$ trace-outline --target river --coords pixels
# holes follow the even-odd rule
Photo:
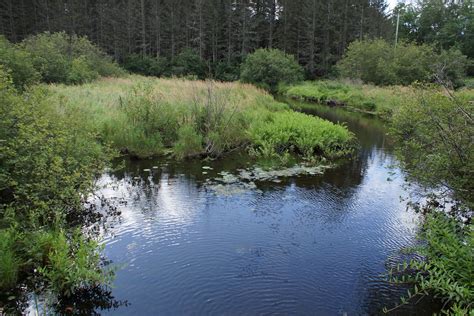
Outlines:
[[[124,315],[259,315],[269,314],[328,315],[380,315],[384,306],[392,307],[404,290],[387,283],[383,276],[389,265],[400,260],[402,249],[414,243],[418,219],[400,199],[406,195],[403,175],[395,165],[396,161],[383,123],[373,118],[339,109],[316,105],[306,105],[310,113],[335,122],[344,123],[358,137],[360,148],[355,158],[327,171],[322,175],[302,176],[284,179],[281,183],[270,182],[258,183],[256,189],[224,195],[217,194],[205,185],[207,179],[215,177],[223,170],[231,172],[248,165],[248,160],[238,157],[230,157],[217,162],[187,161],[183,163],[167,160],[126,161],[124,170],[105,174],[99,182],[104,186],[97,194],[117,203],[121,215],[110,224],[104,239],[106,257],[119,267],[112,291],[116,307],[96,311],[103,314]],[[430,302],[423,302],[396,310],[402,315],[431,315]]]

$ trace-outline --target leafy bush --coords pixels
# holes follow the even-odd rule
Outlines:
[[[241,68],[241,73],[240,77],[243,82],[252,83],[270,91],[275,92],[279,83],[284,83],[288,84],[303,80],[303,69],[297,62],[294,57],[276,49],[258,49],[247,57]]]
[[[240,69],[238,65],[238,64],[223,62],[221,62],[216,65],[215,70],[215,78],[216,80],[225,81],[230,81],[228,82],[236,81],[239,79],[240,73]]]
[[[68,74],[67,82],[71,84],[80,84],[92,81],[98,78],[99,74],[94,70],[91,67],[86,61],[84,55],[74,59],[71,64],[71,68]]]
[[[434,66],[435,75],[438,80],[449,82],[456,88],[463,86],[465,84],[466,70],[469,65],[469,62],[466,55],[465,57],[458,49],[452,48],[448,50],[443,50],[436,58]]]
[[[49,282],[49,288],[55,292],[67,297],[73,295],[78,286],[87,284],[92,285],[98,284],[108,281],[108,276],[101,271],[100,266],[100,248],[97,242],[93,240],[87,240],[81,233],[79,229],[72,231],[70,236],[63,231],[59,230],[40,230],[32,234],[31,239],[26,241],[29,258],[34,260],[34,264],[38,267],[37,272]]]
[[[464,225],[441,211],[437,210],[427,215],[424,221],[419,237],[424,242],[417,249],[418,256],[390,273],[391,278],[394,282],[413,283],[413,288],[408,291],[408,295],[402,299],[402,305],[417,297],[429,295],[433,295],[444,302],[442,313],[450,315],[471,315],[473,311],[472,304],[474,300],[474,285],[472,281],[474,277],[473,263],[474,231],[471,225]]]
[[[14,84],[17,89],[22,89],[38,82],[40,78],[39,73],[35,69],[29,54],[23,50],[16,47],[7,40],[4,36],[0,36],[0,65],[3,65],[5,70],[9,71]]]
[[[338,63],[337,68],[341,76],[347,78],[360,79],[367,83],[372,83],[378,85],[408,85],[417,81],[422,82],[428,82],[433,80],[435,75],[451,81],[458,85],[461,78],[465,77],[467,66],[467,59],[457,50],[443,51],[439,54],[435,53],[434,49],[430,46],[426,45],[420,45],[404,42],[399,43],[395,49],[392,44],[380,39],[372,40],[356,41],[350,44],[343,59]]]
[[[398,144],[398,155],[402,162],[402,166],[409,171],[410,176],[428,188],[440,188],[447,192],[452,193],[457,200],[462,201],[470,207],[474,208],[474,180],[474,149],[472,145],[472,139],[474,139],[474,123],[471,115],[474,111],[474,104],[467,99],[461,97],[449,96],[436,89],[420,87],[418,94],[409,100],[405,101],[394,113],[392,121],[392,133]]]
[[[133,73],[141,74],[147,76],[153,76],[160,77],[169,74],[169,63],[167,59],[163,57],[155,57],[145,56],[138,54],[133,54],[128,56],[124,59],[123,66],[125,69]]]
[[[20,47],[30,54],[35,68],[41,75],[43,81],[48,82],[69,83],[69,75],[72,70],[76,72],[73,76],[73,82],[77,83],[94,77],[95,72],[102,76],[119,76],[124,73],[108,56],[95,46],[85,37],[70,36],[63,32],[57,33],[49,33],[47,32],[26,38],[21,44]],[[75,60],[76,62],[75,69],[72,69]]]
[[[181,53],[177,55],[173,61],[172,74],[179,77],[190,77],[194,76],[200,79],[206,78],[207,69],[206,65],[196,53],[191,49],[184,49]]]
[[[10,78],[0,67],[0,243],[1,279],[0,286],[5,290],[11,289],[17,282],[38,281],[55,290],[62,290],[68,288],[69,294],[76,288],[101,280],[105,281],[104,276],[100,271],[100,261],[96,253],[98,244],[77,233],[71,234],[72,224],[68,219],[76,218],[84,212],[83,198],[93,190],[96,175],[101,172],[110,158],[109,151],[97,142],[96,136],[82,125],[84,118],[78,113],[66,108],[57,109],[58,105],[51,102],[45,89],[40,87],[21,95],[12,87]],[[74,275],[58,270],[54,263],[55,257],[60,252],[67,253],[68,261],[63,267]],[[53,242],[47,247],[37,248],[39,237],[41,233],[54,234]],[[42,280],[34,280],[33,269],[44,272]],[[53,244],[61,247],[56,249]]]

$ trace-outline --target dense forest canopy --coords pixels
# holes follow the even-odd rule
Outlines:
[[[211,66],[223,61],[228,64],[240,63],[247,54],[258,48],[278,48],[296,57],[299,62],[305,66],[310,75],[327,74],[334,63],[342,56],[347,45],[355,39],[393,36],[393,25],[389,17],[385,0],[191,0],[103,0],[99,1],[49,0],[7,0],[0,3],[0,33],[6,35],[9,40],[17,42],[32,34],[48,31],[52,32],[63,31],[87,36],[119,61],[132,53],[173,58],[189,47]]]
[[[394,13],[400,17],[399,23],[400,27],[399,33],[401,38],[419,43],[427,43],[434,44],[441,49],[448,49],[454,47],[460,49],[462,53],[470,58],[474,58],[474,2],[471,0],[426,0],[422,1],[418,1],[414,4],[407,4],[401,3],[394,9]]]

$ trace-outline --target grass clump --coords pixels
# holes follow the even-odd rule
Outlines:
[[[307,115],[289,112],[287,106],[277,102],[267,93],[250,85],[238,83],[221,83],[209,81],[191,81],[179,79],[153,79],[134,76],[126,79],[106,79],[82,86],[67,86],[59,85],[50,87],[56,97],[63,101],[65,107],[79,108],[87,112],[90,120],[105,139],[121,150],[141,158],[172,152],[177,157],[181,159],[191,157],[218,157],[236,150],[256,149],[265,151],[262,146],[268,146],[268,140],[258,132],[275,124],[277,129],[283,120],[290,119],[296,126],[299,119],[307,122],[305,128],[315,129],[309,138],[321,133],[313,147],[313,155],[337,156],[337,142],[344,142],[353,136],[343,127],[339,126],[334,129],[346,134],[346,138],[339,138],[339,134],[332,135],[325,129],[332,130],[332,123],[322,124],[322,120]],[[285,144],[287,151],[299,155],[308,155],[311,151],[301,138],[298,143],[302,149],[289,150],[293,144]],[[282,133],[292,134],[288,141],[294,142],[293,130],[288,129]],[[322,138],[334,137],[332,144]],[[346,143],[340,145],[340,151],[345,151]],[[300,131],[302,139],[309,131],[304,133]],[[285,150],[275,150],[283,155]]]
[[[286,111],[273,113],[267,120],[257,122],[251,127],[250,132],[252,142],[255,149],[265,156],[280,155],[287,153],[296,153],[308,159],[315,156],[323,156],[331,158],[337,158],[348,154],[353,150],[352,145],[353,135],[346,130],[343,126],[337,125],[319,118],[313,117],[300,113]]]

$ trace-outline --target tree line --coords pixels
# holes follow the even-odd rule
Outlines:
[[[331,68],[343,55],[348,44],[356,39],[386,37],[393,36],[393,25],[388,15],[386,0],[189,0],[87,0],[83,1],[65,0],[7,0],[0,3],[0,32],[13,42],[21,41],[29,35],[47,31],[51,32],[64,31],[71,34],[85,35],[120,62],[131,54],[165,57],[172,60],[187,49],[191,49],[210,66],[220,63],[237,66],[247,54],[259,48],[277,48],[295,56],[311,76],[328,74]]]

